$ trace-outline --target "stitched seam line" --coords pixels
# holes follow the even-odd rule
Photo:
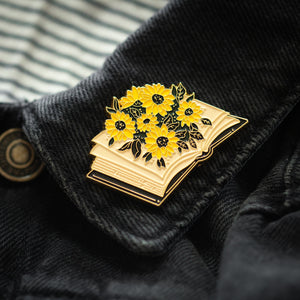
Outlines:
[[[293,190],[293,182],[292,175],[296,173],[293,171],[297,168],[297,163],[299,163],[299,142],[297,142],[295,146],[294,150],[290,156],[290,158],[287,164],[283,178],[286,189],[285,190],[285,198],[284,205],[287,207],[291,206],[295,202],[291,198]]]

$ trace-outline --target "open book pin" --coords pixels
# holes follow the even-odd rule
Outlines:
[[[105,123],[105,129],[91,140],[95,143],[90,153],[95,157],[87,177],[146,201],[157,206],[161,205],[164,201],[184,178],[196,165],[210,157],[215,147],[247,123],[247,119],[231,115],[227,112],[196,99],[194,93],[188,94],[182,83],[167,88],[160,83],[139,87],[134,86],[121,99],[113,98],[112,107],[105,107],[110,117]]]

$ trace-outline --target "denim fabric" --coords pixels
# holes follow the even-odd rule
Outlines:
[[[21,126],[46,166],[41,176],[32,182],[19,184],[0,179],[0,270],[0,288],[4,299],[244,299],[298,299],[300,294],[300,231],[299,103],[300,23],[298,1],[173,1],[122,44],[106,62],[104,67],[69,90],[28,103],[0,105],[0,130]],[[217,148],[211,158],[193,171],[161,207],[155,207],[87,180],[85,176],[93,159],[88,154],[91,148],[90,140],[102,129],[105,116],[105,106],[110,104],[113,96],[121,97],[130,86],[159,82],[168,86],[179,81],[196,94],[198,99],[249,119],[249,124]]]
[[[43,98],[26,106],[23,111],[24,122],[22,127],[61,186],[71,199],[96,226],[128,248],[138,253],[160,254],[180,238],[200,216],[224,186],[242,167],[249,158],[254,153],[297,102],[297,81],[300,59],[300,39],[296,38],[299,19],[290,5],[290,14],[283,14],[279,3],[264,9],[261,1],[232,2],[225,4],[221,1],[211,6],[204,1],[174,1],[118,48],[114,55],[109,58],[103,68],[70,90]],[[185,181],[173,196],[159,209],[131,199],[130,197],[87,181],[85,175],[89,170],[92,158],[87,155],[91,148],[90,141],[102,129],[106,115],[105,107],[111,103],[113,95],[120,97],[133,85],[142,85],[146,83],[160,82],[168,86],[179,81],[183,83],[189,91],[194,91],[199,99],[235,114],[249,119],[249,125],[217,149],[209,162],[198,168]]]

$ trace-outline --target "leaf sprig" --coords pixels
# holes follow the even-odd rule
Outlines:
[[[197,141],[203,140],[204,138],[196,123],[187,123],[189,126],[176,119],[178,117],[177,113],[180,106],[181,112],[183,108],[179,105],[183,102],[198,101],[195,97],[195,93],[188,94],[186,89],[181,82],[177,86],[173,84],[170,89],[171,94],[174,96],[174,101],[171,107],[172,111],[168,111],[164,116],[158,113],[155,116],[158,122],[156,126],[161,127],[164,123],[167,127],[169,132],[173,131],[178,139],[177,144],[179,153],[182,153],[183,150],[187,151],[191,149],[197,149]],[[124,143],[118,150],[121,151],[130,151],[135,159],[141,156],[142,152],[142,146],[145,142],[148,132],[139,129],[137,125],[137,120],[146,114],[146,107],[143,106],[143,101],[138,99],[131,105],[123,109],[117,97],[113,97],[112,107],[106,107],[106,111],[110,114],[114,114],[119,111],[123,113],[128,114],[135,123],[135,131],[132,139]],[[152,152],[147,151],[141,157],[148,163],[154,157]],[[199,118],[200,122],[205,126],[212,126],[211,120],[207,118]],[[164,157],[160,157],[156,162],[158,167],[165,167],[166,165]],[[108,142],[108,146],[112,146],[115,142],[115,138],[111,137]],[[192,106],[196,104],[188,104]]]

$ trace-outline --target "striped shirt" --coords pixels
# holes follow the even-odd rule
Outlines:
[[[74,0],[70,1],[60,0],[0,0],[0,102],[18,101],[23,98],[31,101],[49,93],[55,93],[70,88],[89,75],[102,65],[106,57],[112,53],[118,44],[122,42],[144,22],[165,5],[167,0]]]

